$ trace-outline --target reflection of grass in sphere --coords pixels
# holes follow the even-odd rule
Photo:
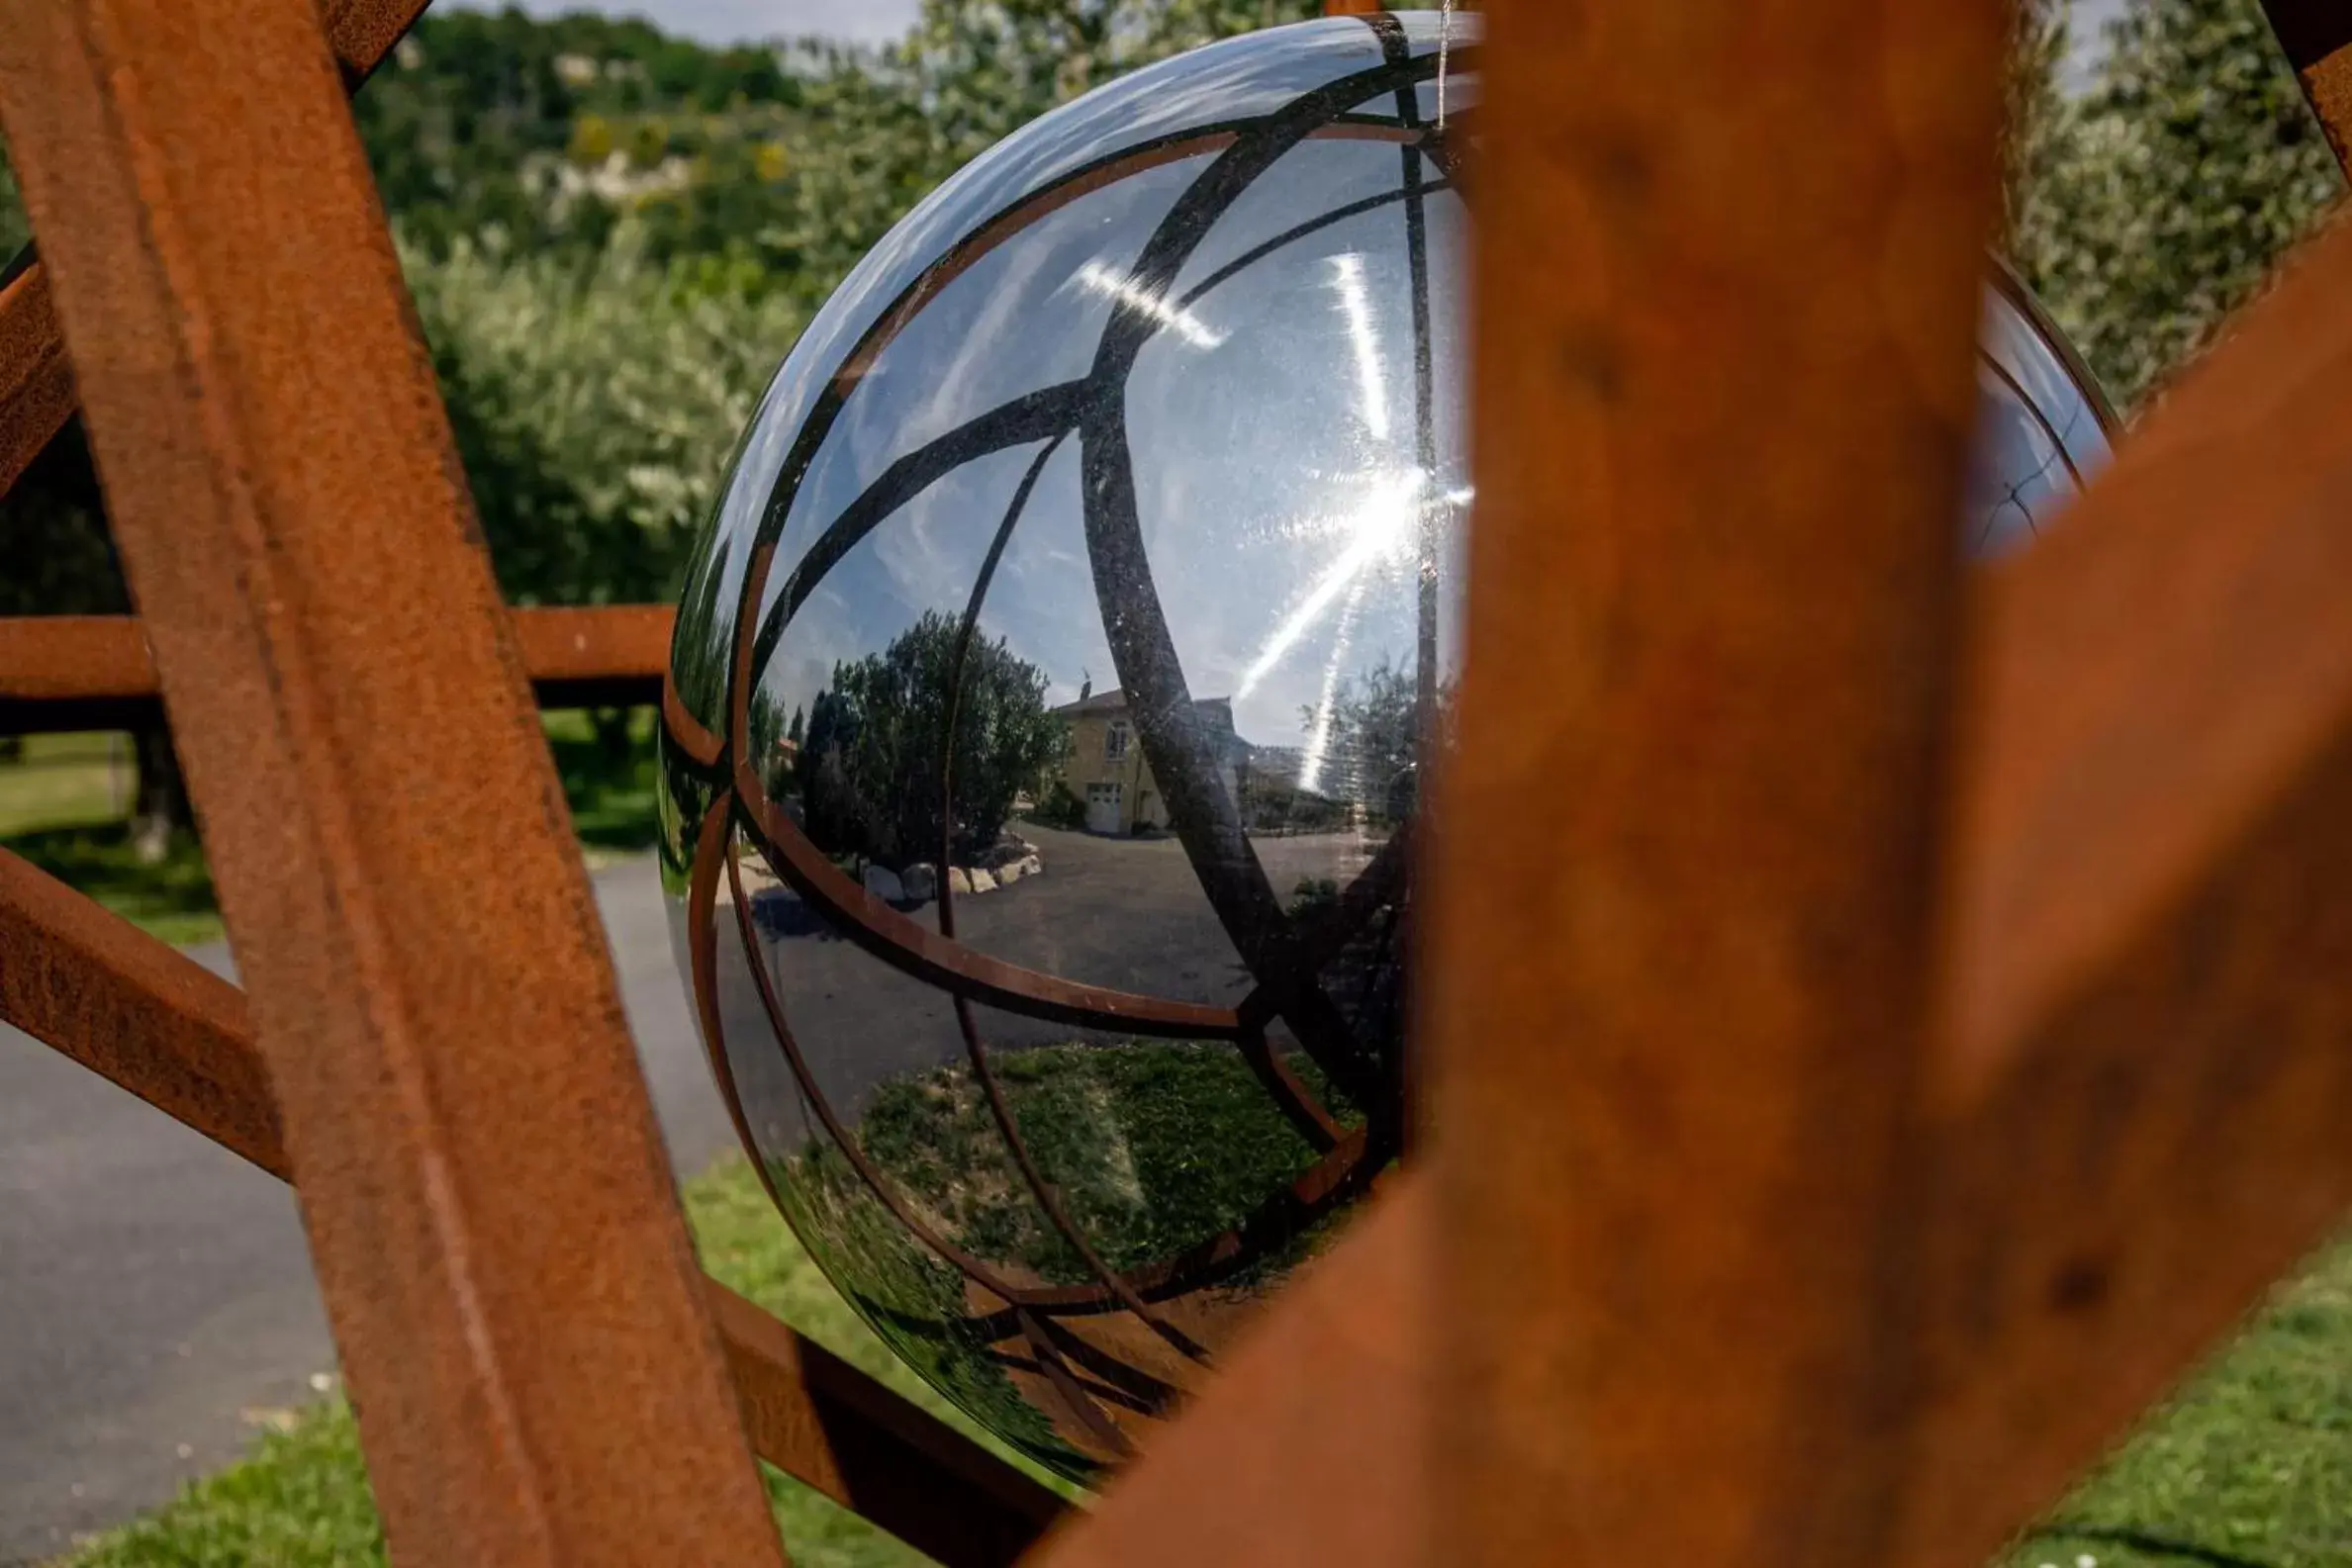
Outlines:
[[[1318,1156],[1229,1044],[1129,1042],[1036,1047],[996,1057],[993,1064],[1012,1114],[1046,1178],[1111,1267],[1129,1271],[1170,1257],[1237,1226],[1315,1164]],[[1031,1457],[1065,1474],[1088,1475],[1095,1462],[1071,1447],[1005,1374],[997,1346],[983,1338],[962,1276],[898,1224],[834,1148],[820,1138],[773,1167],[788,1217],[883,1339],[963,1407]],[[1088,1284],[1093,1276],[1027,1191],[971,1066],[955,1063],[897,1079],[879,1087],[858,1133],[869,1158],[945,1238],[986,1259],[1054,1284]],[[1277,1281],[1351,1217],[1344,1208],[1217,1283],[1222,1290],[1248,1292]],[[1363,1120],[1302,1053],[1287,1063],[1347,1127]]]
[[[1123,1272],[1165,1259],[1236,1226],[1315,1164],[1316,1152],[1274,1105],[1233,1047],[1218,1044],[1135,1042],[1112,1046],[1074,1044],[1007,1052],[992,1063],[1016,1123],[1042,1172],[1105,1261]],[[861,1129],[867,1153],[907,1192],[920,1194],[949,1237],[981,1256],[1014,1263],[1055,1284],[1088,1284],[1093,1275],[1026,1190],[972,1068],[960,1062],[887,1084],[877,1095]],[[1331,1104],[1332,1089],[1302,1055],[1289,1063],[1319,1099]]]
[[[962,1327],[971,1321],[962,1276],[901,1227],[834,1148],[821,1142],[809,1145],[800,1155],[775,1162],[773,1170],[787,1219],[834,1283],[885,1342],[931,1384],[1017,1450],[1056,1473],[1083,1479],[1096,1469],[1095,1461],[1069,1445],[1008,1378],[988,1341]]]

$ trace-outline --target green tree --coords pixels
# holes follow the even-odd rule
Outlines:
[[[925,0],[917,26],[891,57],[920,98],[932,130],[940,176],[1043,113],[1138,66],[1216,39],[1321,14],[1320,0],[1004,0],[983,5],[964,0]]]
[[[893,868],[936,860],[945,842],[952,857],[964,862],[995,842],[1021,788],[1035,782],[1047,761],[1061,754],[1062,727],[1044,704],[1048,681],[1042,669],[1013,655],[1002,640],[974,639],[964,651],[960,691],[953,690],[963,627],[959,619],[930,610],[880,654],[835,666],[830,687],[809,705],[805,737],[796,765],[806,830],[827,853],[859,855]],[[951,792],[943,814],[942,769],[952,758]]]
[[[2254,293],[2283,252],[2307,233],[2341,191],[2341,175],[2255,0],[2139,0],[2113,25],[2106,54],[2086,95],[2052,119],[2046,93],[2037,96],[2044,118],[2023,141],[2024,168],[2014,158],[2010,245],[2020,268],[2121,406],[2135,406],[2212,339],[2228,315]]]
[[[1344,681],[1335,692],[1317,792],[1328,797],[1358,802],[1376,815],[1397,821],[1409,816],[1415,807],[1420,741],[1419,708],[1414,675],[1384,656],[1373,668]],[[1311,705],[1302,708],[1302,720],[1311,732],[1318,722],[1319,710]]]

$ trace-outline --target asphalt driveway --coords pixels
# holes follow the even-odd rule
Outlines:
[[[330,1371],[334,1357],[291,1192],[279,1183],[16,1031],[0,1026],[0,1563],[43,1560],[69,1544],[72,1533],[108,1526],[168,1498],[181,1482],[234,1460],[269,1414],[315,1396],[313,1379]],[[667,922],[650,861],[632,859],[596,876],[598,898],[619,966],[625,1003],[676,1169],[697,1170],[735,1140],[709,1079],[670,953]],[[231,966],[218,944],[194,954],[222,973]]]
[[[237,1456],[269,1415],[311,1398],[334,1360],[291,1192],[278,1183],[24,1036],[0,1025],[0,1564],[46,1559],[79,1533],[119,1522]],[[1176,843],[1023,830],[1039,841],[1045,875],[958,901],[962,938],[1001,959],[1103,985],[1203,1002],[1237,1001],[1248,981]],[[829,1093],[852,1119],[878,1082],[958,1057],[962,1047],[945,997],[898,975],[842,940],[811,933],[774,946],[795,1027]],[[638,859],[605,870],[595,880],[628,1014],[676,1170],[689,1174],[734,1144],[675,970],[668,920],[650,861]],[[1364,864],[1365,847],[1340,837],[1265,841],[1259,848],[1277,893],[1287,898],[1302,876],[1348,877]],[[758,1043],[767,1028],[746,968],[728,969],[722,1002],[731,1037]],[[1074,1033],[988,1013],[983,1026],[999,1048]],[[218,944],[194,955],[223,973],[231,965]]]

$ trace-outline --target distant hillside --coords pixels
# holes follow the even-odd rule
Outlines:
[[[454,10],[424,17],[355,100],[357,122],[388,210],[411,241],[438,254],[460,237],[492,236],[513,254],[602,250],[624,218],[644,220],[654,253],[755,248],[764,217],[757,210],[786,172],[788,141],[804,138],[805,75],[826,67],[813,56],[791,72],[777,48],[712,49],[665,35],[646,23],[578,15],[554,20]]]
[[[1318,0],[1029,0],[1019,6],[929,0],[909,41],[877,53],[804,44],[711,49],[665,35],[646,23],[580,15],[540,22],[517,12],[428,14],[357,99],[357,119],[389,210],[411,243],[436,256],[461,237],[487,238],[510,255],[596,254],[623,235],[629,252],[658,263],[698,257],[726,262],[738,285],[784,290],[811,308],[910,204],[980,150],[1054,105],[1146,61],[1210,39],[1315,14]]]

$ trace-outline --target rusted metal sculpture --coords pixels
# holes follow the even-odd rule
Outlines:
[[[1468,221],[1458,193],[1478,97],[1475,20],[1423,12],[1332,19],[1244,37],[1123,78],[1004,140],[882,238],[777,370],[690,568],[664,710],[665,868],[696,1010],[731,1119],[770,1195],[845,1299],[933,1385],[1028,1456],[1084,1481],[1147,1442],[1298,1263],[1337,1236],[1406,1149],[1412,843],[1420,775],[1444,745],[1443,694],[1458,678],[1459,535],[1467,483],[1460,348]],[[1001,635],[1078,687],[1082,660],[1107,663],[1186,869],[1177,900],[1155,898],[1149,848],[1088,851],[1093,889],[1063,903],[1058,877],[1012,893],[1020,924],[960,937],[957,884],[899,898],[894,865],[951,866],[962,835],[957,771],[988,766],[990,713],[960,729],[981,646]],[[2019,279],[1993,262],[1979,325],[1977,411],[1956,532],[1972,556],[2024,546],[2112,457],[2113,415]],[[1172,1061],[1230,1085],[1215,1114],[1188,1115],[1175,1084],[1126,1114],[1100,1086],[1080,1131],[1037,1086],[1059,1072],[1140,1071]],[[1399,732],[1370,747],[1332,735],[1336,692],[1395,657]],[[1308,843],[1331,902],[1292,910],[1268,853]],[[1244,767],[1295,741],[1288,804],[1253,801]],[[1213,1219],[1161,1196],[1173,1161],[1221,1178]],[[892,633],[893,686],[865,698],[845,671]],[[1072,953],[1054,928],[1126,919],[1130,937]],[[1113,1165],[1129,1173],[1120,1201],[1065,1191]],[[1188,1127],[1157,1165],[1134,1151],[1164,1121]],[[1247,662],[1234,695],[1203,702],[1203,676]],[[879,896],[850,874],[874,853],[894,857]],[[1284,701],[1257,684],[1276,669],[1313,678]],[[1092,963],[1135,976],[1125,990],[1070,977]],[[893,664],[925,625],[954,647]],[[1299,826],[1299,799],[1335,811],[1338,795],[1357,815]],[[892,816],[916,791],[931,815],[909,834]],[[1178,949],[1217,971],[1150,961],[1144,950]],[[785,710],[807,702],[807,737],[785,741]],[[986,1110],[943,1130],[965,1100]]]
[[[2352,467],[2352,234],[2323,237],[2134,437],[2052,541],[1969,579],[1949,551],[1982,236],[1991,216],[2001,7],[1767,0],[1713,15],[1653,0],[1559,10],[1515,0],[1488,8],[1472,642],[1441,841],[1426,843],[1431,1155],[1293,1290],[1099,1510],[1031,1550],[1040,1562],[1956,1564],[1982,1560],[2352,1202],[2352,1033],[2351,629],[2343,476]],[[81,400],[254,1005],[21,866],[0,859],[0,1004],[8,1017],[299,1185],[395,1554],[404,1561],[776,1561],[725,1379],[760,1449],[952,1562],[1007,1561],[1050,1511],[1033,1489],[693,1275],[530,709],[524,661],[461,522],[466,503],[346,116],[329,32],[367,16],[377,58],[412,9],[292,0],[18,0],[0,11],[0,108],[45,250],[0,296],[0,444],[14,469]],[[2283,35],[2341,147],[2337,9],[2276,1]],[[1528,820],[1546,822],[1557,884],[1505,911],[1467,891],[1521,853]],[[126,680],[51,668],[41,699],[121,698]]]

